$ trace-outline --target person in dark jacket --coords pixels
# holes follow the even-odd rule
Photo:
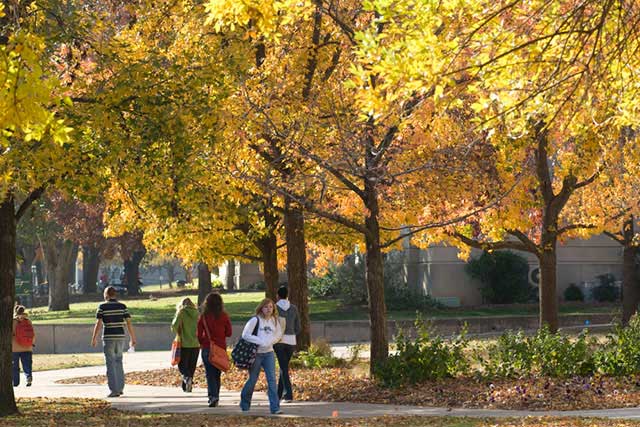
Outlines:
[[[220,383],[221,371],[209,362],[210,344],[210,340],[214,342],[218,346],[226,349],[226,338],[232,336],[232,329],[230,319],[228,315],[224,310],[222,297],[217,293],[209,293],[205,299],[201,310],[202,314],[198,320],[197,329],[197,337],[200,344],[202,359],[205,368],[208,392],[208,403],[209,407],[217,407],[219,402]]]
[[[289,302],[288,297],[288,288],[282,285],[278,290],[278,299],[276,304],[280,317],[286,320],[285,330],[281,340],[273,346],[278,362],[280,369],[280,374],[278,382],[278,398],[283,399],[285,403],[290,403],[293,399],[293,394],[289,371],[289,363],[296,348],[296,336],[301,330],[301,325],[297,307]]]
[[[200,344],[197,337],[197,325],[199,316],[199,312],[190,298],[185,298],[177,305],[177,310],[171,325],[171,329],[176,335],[180,343],[180,360],[178,364],[179,371],[183,377],[182,386],[183,391],[188,392],[192,392],[193,378],[197,363],[197,359],[200,348]]]

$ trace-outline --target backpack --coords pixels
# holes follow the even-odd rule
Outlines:
[[[33,345],[33,340],[35,335],[33,327],[31,321],[27,319],[18,320],[16,327],[15,336],[17,343],[22,346],[29,347]]]

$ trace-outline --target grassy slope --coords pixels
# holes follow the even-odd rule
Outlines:
[[[139,323],[144,322],[156,322],[165,323],[170,322],[175,312],[176,305],[185,295],[172,295],[172,292],[154,294],[162,297],[151,299],[149,294],[137,299],[128,299],[124,301],[127,305],[135,321]],[[99,301],[72,304],[69,311],[53,312],[48,312],[46,307],[35,308],[30,311],[31,318],[37,324],[58,323],[93,323],[97,306]],[[368,318],[365,307],[343,307],[338,300],[312,300],[310,304],[311,320],[363,320]],[[537,314],[537,308],[533,306],[511,307],[501,308],[497,307],[470,309],[445,309],[424,313],[424,317],[462,317]],[[233,320],[243,321],[251,316],[257,304],[263,297],[263,292],[244,292],[223,295],[226,309]],[[565,314],[580,313],[608,313],[618,309],[611,306],[590,307],[586,306],[568,306],[561,308],[561,313]],[[411,310],[389,312],[389,319],[415,319],[415,311]],[[196,299],[195,294],[192,299]]]

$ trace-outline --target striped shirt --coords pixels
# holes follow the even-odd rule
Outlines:
[[[125,333],[126,319],[131,317],[127,309],[126,305],[114,299],[111,299],[104,303],[100,304],[96,313],[96,318],[102,320],[104,325],[102,338],[104,341],[111,340],[120,340],[125,338]]]

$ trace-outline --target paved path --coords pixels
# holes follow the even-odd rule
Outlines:
[[[216,415],[240,415],[238,392],[222,391],[219,408],[207,408],[207,394],[205,389],[194,389],[193,393],[184,393],[178,387],[126,386],[124,395],[118,398],[105,398],[109,391],[105,385],[56,384],[57,380],[74,377],[100,375],[104,374],[105,366],[96,366],[34,373],[34,382],[32,387],[19,386],[15,390],[17,397],[74,397],[107,399],[116,409],[162,413],[202,413]],[[328,418],[336,416],[343,418],[395,415],[493,417],[562,416],[640,419],[640,408],[584,411],[521,411],[438,408],[394,405],[322,402],[295,402],[281,405],[284,413],[281,417],[301,417]],[[165,352],[139,352],[125,355],[124,367],[126,372],[157,369],[168,367],[169,353]],[[255,392],[250,416],[269,416],[268,400],[265,393]],[[336,353],[346,354],[347,347],[338,347]]]

